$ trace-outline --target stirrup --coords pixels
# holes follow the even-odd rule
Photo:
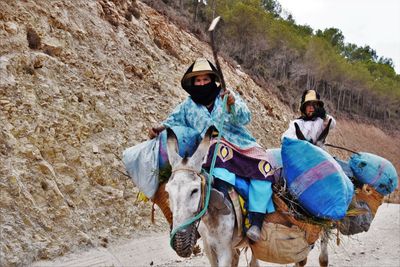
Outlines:
[[[249,239],[255,242],[259,241],[261,237],[261,231],[259,227],[255,225],[253,225],[247,230],[246,235]]]

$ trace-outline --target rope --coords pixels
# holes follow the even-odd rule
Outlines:
[[[359,155],[361,154],[357,152],[346,148],[330,144],[325,144],[325,146],[327,146],[340,149],[350,152],[354,153],[355,154]]]
[[[198,220],[204,215],[208,208],[211,190],[211,185],[212,177],[214,170],[217,154],[223,130],[222,128],[223,124],[223,120],[224,116],[221,116],[218,125],[218,129],[220,129],[219,134],[218,132],[217,142],[215,147],[213,156],[212,161],[210,167],[210,171],[208,175],[208,183],[205,202],[204,207],[197,215],[189,219],[185,222],[171,231],[170,238],[170,245],[173,249],[173,241],[176,233],[180,230],[190,225],[194,222]],[[225,95],[223,100],[223,104],[222,113],[223,115],[225,113],[227,100],[227,95]]]

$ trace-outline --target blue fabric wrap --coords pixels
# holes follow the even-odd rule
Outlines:
[[[233,186],[235,186],[236,175],[228,170],[224,168],[214,168],[213,176],[217,177],[222,180],[228,183]]]
[[[200,134],[194,129],[189,127],[183,126],[172,126],[170,129],[174,132],[177,138],[178,142],[179,155],[182,157],[189,157],[193,155],[197,148],[201,140]],[[160,169],[161,169],[169,165],[167,150],[167,137],[166,130],[160,133],[160,137],[159,160],[159,165]]]
[[[342,169],[332,156],[320,148],[306,141],[288,138],[284,138],[282,144],[282,156],[284,176],[287,181],[289,190],[293,196],[297,198],[300,204],[309,212],[314,216],[326,219],[339,220],[345,216],[354,193],[354,187],[351,181],[344,173]]]
[[[272,183],[269,181],[253,179],[250,179],[249,198],[249,207],[248,209],[250,212],[269,213],[275,212],[275,208],[272,199],[272,193],[273,195],[272,187]]]
[[[239,178],[235,180],[235,188],[238,193],[245,199],[247,205],[248,202],[249,188],[249,179]],[[248,209],[248,206],[245,206],[246,209]]]
[[[370,185],[376,189],[380,194],[385,195],[389,194],[395,190],[398,184],[398,176],[395,168],[391,162],[386,159],[376,155],[369,153],[364,152],[360,152],[360,153],[352,155],[349,161],[349,165],[353,172],[355,177],[359,182]]]
[[[167,127],[179,126],[183,125],[197,130],[201,135],[203,137],[208,128],[213,125],[218,128],[216,130],[223,132],[223,137],[231,143],[242,148],[246,148],[258,146],[255,139],[245,127],[251,120],[251,115],[247,106],[238,94],[235,94],[234,112],[230,113],[224,112],[223,104],[223,100],[220,95],[216,98],[213,109],[210,114],[206,106],[197,104],[189,97],[175,108],[165,121],[161,123]],[[221,118],[223,119],[222,129],[218,129]]]
[[[272,199],[272,183],[265,180],[261,180],[245,178],[238,176],[226,169],[222,168],[214,168],[214,176],[232,185],[235,189],[246,201],[246,209],[253,212],[266,213],[271,213],[275,211],[275,208]]]

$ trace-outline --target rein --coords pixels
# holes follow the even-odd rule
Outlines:
[[[344,150],[355,154],[360,155],[360,153],[349,149],[344,147],[334,145],[330,144],[325,144],[325,146],[327,146],[335,148]]]
[[[170,234],[170,245],[173,249],[173,241],[176,233],[182,229],[183,229],[190,225],[194,222],[200,219],[204,215],[208,208],[211,190],[211,185],[215,164],[216,162],[217,152],[219,148],[221,138],[223,130],[222,128],[223,124],[223,116],[221,116],[219,121],[218,124],[218,129],[220,129],[219,134],[218,132],[217,142],[215,147],[213,156],[212,161],[210,167],[210,172],[208,173],[207,186],[206,188],[207,190],[205,198],[205,202],[202,210],[195,216],[189,219],[182,224],[172,230]],[[226,109],[227,99],[228,95],[225,95],[223,101],[222,114],[224,114]],[[183,170],[187,170],[185,169],[178,169],[173,171],[172,172],[172,173],[176,171]],[[195,171],[192,169],[186,169],[189,171]]]

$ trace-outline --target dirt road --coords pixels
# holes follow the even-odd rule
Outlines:
[[[368,232],[352,236],[341,236],[341,242],[340,246],[336,246],[336,240],[331,240],[329,246],[329,266],[365,266],[400,267],[400,205],[394,204],[383,204],[379,208],[376,216]],[[34,267],[43,266],[126,266],[209,266],[208,260],[203,253],[198,256],[187,259],[178,257],[175,253],[169,246],[168,232],[159,234],[154,234],[125,242],[120,244],[113,244],[106,248],[97,248],[86,251],[73,254],[51,261],[42,261],[33,263]],[[310,254],[307,266],[318,266],[319,244],[317,244]],[[242,254],[240,262],[240,266],[246,266],[246,256]],[[264,262],[260,262],[262,266],[283,266]],[[250,260],[249,255],[247,255],[247,259]]]

